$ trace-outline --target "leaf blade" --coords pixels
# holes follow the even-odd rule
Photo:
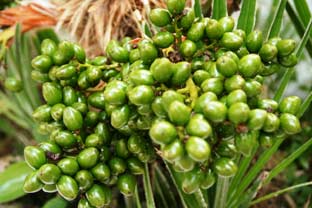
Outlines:
[[[288,0],[280,0],[271,25],[269,29],[267,37],[268,37],[268,39],[273,37],[278,36],[281,28],[283,14],[287,1]]]
[[[3,203],[11,201],[16,199],[26,194],[23,190],[24,178],[33,170],[25,163],[27,162],[19,162],[14,164],[10,166],[4,171],[0,173],[0,203]]]
[[[216,19],[220,19],[221,18],[227,16],[227,4],[226,0],[213,0],[212,14],[212,18]]]
[[[253,29],[255,25],[256,9],[256,0],[243,0],[241,10],[240,15],[238,19],[237,27],[238,29],[242,29],[246,32],[247,36]]]

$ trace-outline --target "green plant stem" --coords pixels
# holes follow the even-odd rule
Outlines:
[[[238,167],[239,167],[237,172],[232,180],[230,185],[229,192],[231,195],[231,196],[235,193],[234,191],[238,186],[246,172],[249,166],[257,151],[258,147],[258,146],[259,145],[255,146],[250,156],[248,157],[243,157],[240,162]]]
[[[230,177],[227,177],[221,176],[219,174],[217,182],[215,198],[214,203],[214,208],[226,208],[227,196],[229,188],[229,183]]]
[[[283,76],[279,86],[274,97],[274,100],[278,102],[280,101],[285,90],[294,72],[294,69],[292,68],[287,68],[286,71]],[[310,35],[310,33],[312,29],[312,18],[310,18],[310,20],[305,32],[296,50],[296,55],[298,59],[300,57],[307,42]]]
[[[199,189],[194,193],[197,200],[200,204],[202,208],[203,207],[204,208],[204,207],[207,208],[209,207],[209,203],[207,203],[201,190],[202,189]]]
[[[200,0],[195,0],[194,2],[194,6],[195,16],[200,19],[202,18],[202,15],[201,4]]]
[[[303,52],[303,48],[304,50],[306,43],[307,45],[307,42],[310,37],[311,32],[312,28],[312,17],[311,17],[309,22],[307,26],[304,34],[303,35],[298,47],[296,49],[296,54],[297,58],[299,58]]]
[[[153,208],[157,207],[155,205],[153,194],[152,188],[150,180],[149,168],[147,162],[145,165],[145,169],[144,173],[143,180],[144,187],[146,200],[147,206],[147,208]]]
[[[182,193],[176,181],[171,169],[166,161],[163,160],[165,164],[167,171],[168,171],[171,178],[173,182],[180,197],[183,207],[186,208],[188,207],[185,201]]]
[[[134,195],[135,198],[136,206],[137,208],[141,208],[141,203],[138,191],[138,187],[136,185],[135,190],[135,194],[134,192],[135,196]]]
[[[243,179],[240,183],[235,192],[229,199],[227,208],[230,207],[236,207],[238,206],[234,206],[238,203],[238,201],[241,196],[241,195],[245,190],[254,180],[265,165],[270,159],[272,156],[278,149],[281,144],[284,140],[284,136],[277,136],[276,140],[272,147],[265,151],[259,156],[259,160],[255,163],[248,173]]]
[[[306,186],[308,186],[312,185],[312,181],[308,182],[307,182],[299,184],[283,189],[277,191],[264,196],[257,199],[251,202],[250,205],[253,205],[269,199],[272,198],[276,197],[286,192],[292,191],[292,190]]]
[[[275,94],[273,98],[275,101],[280,102],[281,99],[288,84],[294,72],[294,69],[292,68],[287,68],[286,71],[283,76],[279,86],[278,85],[278,89],[277,89]]]
[[[274,17],[271,25],[270,26],[267,37],[267,39],[280,35],[279,34],[282,22],[284,10],[287,2],[287,0],[280,0],[275,13],[274,12]]]
[[[124,199],[126,208],[133,208],[133,198],[130,196],[124,196]]]
[[[300,107],[299,112],[295,115],[299,118],[301,118],[305,112],[309,107],[312,101],[312,91],[310,91],[310,92],[307,97],[306,97],[304,101]]]
[[[166,194],[171,201],[172,204],[171,205],[172,207],[176,207],[178,206],[175,198],[174,193],[173,193],[168,180],[167,181],[167,177],[163,174],[163,170],[160,168],[158,162],[155,166],[156,173],[158,177],[158,179],[162,187],[166,190]]]
[[[309,139],[309,140],[302,145],[295,151],[290,155],[282,161],[270,171],[268,176],[267,177],[264,182],[264,184],[268,184],[271,180],[273,178],[279,174],[281,172],[296,159],[312,145],[312,138]]]
[[[165,197],[160,184],[158,180],[156,179],[155,181],[154,179],[155,185],[156,190],[159,195],[164,208],[169,208],[168,204]]]

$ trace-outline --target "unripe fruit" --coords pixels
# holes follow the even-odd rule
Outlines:
[[[11,91],[14,92],[19,92],[23,90],[23,86],[21,81],[13,77],[9,77],[7,78],[6,79],[4,85],[6,89]]]
[[[246,46],[249,51],[253,53],[255,53],[259,51],[262,45],[263,40],[263,36],[261,31],[260,31],[254,30],[256,31],[252,31],[247,37],[246,42]]]
[[[151,22],[155,25],[159,27],[163,27],[171,23],[171,19],[170,15],[168,11],[164,9],[156,8],[157,9],[152,9],[149,15]]]
[[[163,158],[171,163],[175,161],[180,159],[184,154],[184,146],[178,138],[171,143],[162,147],[161,149]]]
[[[246,122],[249,116],[249,114],[250,110],[248,105],[244,103],[240,102],[239,102],[232,104],[228,110],[228,116],[229,120],[235,124],[238,124]]]
[[[61,171],[56,165],[52,164],[44,164],[43,167],[42,165],[38,171],[38,177],[42,183],[43,182],[45,184],[55,184],[57,182],[61,175]]]
[[[167,144],[173,141],[177,136],[177,132],[174,126],[170,123],[164,120],[159,120],[161,121],[156,121],[151,127],[149,131],[149,134],[151,138],[155,143],[160,144]]]
[[[227,113],[227,107],[222,103],[218,101],[212,101],[207,104],[209,105],[204,106],[203,109],[204,116],[209,120],[213,122],[219,123],[217,122],[222,122],[226,119]]]
[[[297,117],[291,114],[287,113],[282,113],[280,117],[280,124],[282,129],[286,134],[290,134],[290,135],[299,133],[301,131],[301,127],[300,122]]]
[[[38,171],[31,172],[33,173],[28,174],[24,182],[23,187],[23,191],[27,193],[34,193],[40,191],[43,186],[42,182],[39,179],[38,175]]]
[[[56,185],[58,193],[65,199],[69,201],[71,201],[75,199],[78,196],[79,190],[77,182],[71,177],[69,176],[63,175],[63,177],[62,175]]]
[[[126,173],[118,177],[117,186],[121,193],[125,195],[125,196],[129,196],[133,194],[135,190],[136,184],[136,179],[133,175],[129,174]]]
[[[214,169],[217,175],[225,177],[230,177],[234,175],[237,171],[238,167],[237,166],[233,161],[228,158],[220,158],[216,160],[214,164]]]
[[[40,167],[44,164],[45,164],[47,160],[46,157],[45,153],[41,148],[33,146],[27,146],[24,150],[24,157],[27,164],[31,167],[35,169],[41,168]]]
[[[87,199],[92,206],[97,207],[102,207],[110,203],[112,197],[112,193],[110,189],[107,187],[102,185],[94,184],[86,193],[86,195]]]
[[[92,147],[90,147],[83,150],[78,154],[77,159],[78,163],[81,168],[87,169],[91,168],[96,165],[99,159],[99,152],[96,148]]]
[[[198,137],[192,136],[187,140],[187,141],[185,145],[186,151],[189,157],[198,162],[202,162],[209,159],[211,150],[209,145],[205,140]]]
[[[301,103],[301,99],[297,96],[288,96],[290,97],[285,97],[281,102],[279,106],[279,108],[280,112],[285,113],[289,113],[295,115],[298,111],[300,109]]]

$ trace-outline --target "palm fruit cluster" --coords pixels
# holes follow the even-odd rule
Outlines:
[[[185,0],[167,0],[167,9],[157,8],[150,11],[150,20],[158,30],[153,36],[135,39],[125,38],[121,41],[112,40],[108,45],[105,56],[87,59],[83,50],[79,45],[64,41],[57,45],[51,40],[42,41],[41,54],[32,60],[33,69],[32,78],[42,83],[42,94],[46,103],[35,110],[32,116],[39,124],[41,130],[49,135],[49,140],[38,145],[25,147],[25,160],[35,170],[26,178],[24,188],[26,192],[35,192],[41,190],[48,192],[57,192],[67,200],[80,199],[78,207],[101,207],[109,203],[112,196],[112,188],[117,186],[124,195],[132,194],[136,185],[136,175],[143,174],[144,163],[152,162],[158,155],[172,166],[175,171],[184,173],[182,188],[185,193],[193,193],[200,188],[207,189],[215,184],[216,176],[232,177],[238,169],[234,161],[239,155],[248,156],[259,143],[263,147],[270,147],[277,136],[285,136],[299,133],[301,129],[300,122],[296,116],[301,104],[300,98],[296,96],[286,97],[279,103],[262,95],[264,78],[273,74],[283,67],[291,67],[298,63],[294,52],[296,44],[292,39],[274,38],[264,41],[261,31],[255,30],[248,34],[239,29],[235,29],[235,23],[232,17],[224,17],[218,20],[207,18],[196,18],[193,9],[185,9]]]

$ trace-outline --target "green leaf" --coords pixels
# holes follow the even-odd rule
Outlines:
[[[241,195],[243,194],[246,189],[256,178],[265,165],[270,159],[274,153],[278,150],[278,148],[284,140],[283,136],[279,136],[275,138],[275,142],[272,147],[263,152],[260,156],[259,154],[259,158],[257,161],[251,168],[248,172],[246,176],[244,177],[237,188],[234,192],[229,198],[227,207],[236,207],[240,200]]]
[[[200,19],[202,18],[202,13],[200,0],[195,0],[194,4],[194,8],[195,16]]]
[[[217,19],[219,19],[223,17],[227,16],[227,1],[225,0],[213,0],[212,17],[212,18]]]
[[[0,174],[0,203],[3,203],[11,201],[16,199],[24,195],[23,186],[25,177],[33,170],[24,162],[19,162],[9,166],[9,167],[2,172]]]
[[[309,107],[312,101],[312,91],[310,91],[310,92],[307,97],[306,97],[304,101],[300,107],[299,111],[296,116],[299,118],[301,118],[305,112]]]
[[[59,196],[57,196],[53,198],[48,201],[44,204],[43,208],[66,208],[68,206],[68,202],[64,199]]]
[[[145,194],[147,206],[149,208],[153,208],[157,207],[155,205],[153,194],[153,192],[150,180],[149,168],[147,162],[145,165],[145,169],[143,177],[143,182]]]
[[[273,37],[278,36],[281,28],[283,16],[283,14],[286,4],[287,0],[280,0],[279,5],[278,3],[277,10],[275,12],[273,20],[271,25],[269,29],[268,36],[267,34],[268,39]]]
[[[290,20],[291,20],[298,34],[302,37],[304,34],[306,26],[309,23],[305,24],[301,21],[302,17],[298,18],[300,17],[297,15],[301,15],[300,13],[296,13],[294,9],[290,4],[288,1],[286,5],[286,10],[289,16],[290,16]],[[308,41],[306,45],[306,48],[311,58],[312,56],[312,39],[310,34],[310,39],[309,37]]]
[[[229,188],[229,183],[230,177],[226,177],[222,176],[219,175],[217,181],[216,187],[216,191],[214,203],[214,208],[226,208],[227,196]]]
[[[264,183],[267,184],[271,181],[271,179],[278,175],[281,172],[303,153],[312,145],[312,138],[310,138],[307,142],[302,145],[295,151],[286,158],[276,165],[269,173]]]
[[[285,90],[294,72],[294,69],[292,68],[287,68],[286,71],[283,76],[279,86],[278,89],[277,89],[273,99],[277,101],[278,102],[280,101]],[[312,29],[312,18],[310,18],[310,21],[308,27],[307,27],[303,36],[296,50],[296,55],[298,59],[301,55],[309,37],[309,35]]]
[[[276,197],[284,193],[291,191],[295,189],[300,188],[307,186],[311,186],[312,185],[312,181],[308,182],[307,182],[299,184],[283,189],[277,191],[264,196],[253,201],[250,205],[253,205],[269,199],[272,198]]]
[[[183,173],[181,173],[174,171],[170,164],[168,164],[165,160],[164,162],[172,180],[177,190],[183,205],[183,207],[188,208],[204,208],[201,203],[199,203],[195,195],[193,194],[186,194],[182,191],[181,187],[182,181],[184,177]]]
[[[311,16],[311,10],[310,12],[309,7],[306,0],[294,0],[294,2],[297,12],[300,17],[301,21],[303,22],[305,26],[307,25]]]
[[[253,29],[255,24],[256,10],[256,0],[243,0],[239,18],[238,20],[237,27],[239,29],[243,29],[248,35]]]

